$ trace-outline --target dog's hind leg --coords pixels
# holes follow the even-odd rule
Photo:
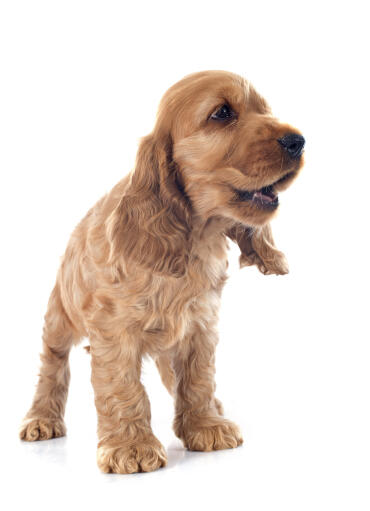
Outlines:
[[[175,384],[176,384],[174,371],[172,367],[171,360],[170,356],[165,354],[158,356],[155,360],[155,362],[161,377],[162,382],[171,396],[174,396],[175,390]]]
[[[58,282],[52,291],[49,301],[43,331],[43,351],[41,355],[41,366],[38,383],[32,405],[22,423],[20,431],[20,438],[27,441],[43,440],[66,435],[66,429],[63,420],[70,378],[69,363],[68,359],[71,346],[79,340],[80,336],[73,326],[66,313],[61,300]]]

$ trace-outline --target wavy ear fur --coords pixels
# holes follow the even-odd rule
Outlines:
[[[238,244],[241,251],[240,261],[240,267],[256,265],[261,273],[267,275],[272,274],[283,275],[289,272],[287,261],[283,253],[276,249],[273,238],[270,223],[258,228],[246,227],[240,223],[232,228],[226,233],[228,237]]]
[[[181,181],[176,164],[172,161],[172,143],[169,137],[158,140],[153,134],[142,139],[138,152],[136,164],[131,183],[118,205],[107,220],[107,234],[110,244],[110,262],[116,261],[123,256],[125,260],[133,260],[136,264],[149,269],[156,273],[179,277],[185,274],[189,248],[188,243],[188,235],[190,231],[190,206],[182,190]]]

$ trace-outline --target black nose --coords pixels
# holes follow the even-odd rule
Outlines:
[[[278,140],[279,144],[289,153],[290,157],[294,159],[298,159],[302,154],[305,143],[305,140],[303,136],[296,134],[288,134]]]

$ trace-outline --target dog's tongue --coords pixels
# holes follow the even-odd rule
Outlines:
[[[257,199],[258,200],[269,203],[274,201],[276,197],[275,197],[273,193],[270,192],[270,194],[264,193],[261,191],[256,191],[253,196],[253,200]]]

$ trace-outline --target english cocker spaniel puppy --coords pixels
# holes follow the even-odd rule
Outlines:
[[[90,210],[74,231],[68,245],[48,304],[43,335],[42,365],[34,401],[22,424],[20,435],[26,442],[63,436],[66,430],[63,419],[70,377],[68,359],[70,348],[86,336],[90,339],[92,377],[98,420],[98,465],[103,472],[127,473],[152,471],[167,464],[165,450],[152,431],[149,399],[140,380],[142,358],[145,353],[155,360],[165,385],[175,400],[174,431],[189,450],[207,451],[238,447],[243,441],[237,425],[223,417],[222,405],[215,397],[215,377],[214,355],[217,342],[217,316],[221,292],[226,279],[228,238],[236,242],[241,250],[240,265],[256,265],[263,274],[285,274],[288,270],[284,255],[275,248],[269,223],[279,206],[278,192],[288,187],[296,177],[303,163],[304,138],[294,127],[279,122],[272,114],[268,105],[248,81],[232,73],[220,71],[207,71],[189,75],[169,89],[161,101],[154,130],[141,141],[134,170],[118,184]]]

